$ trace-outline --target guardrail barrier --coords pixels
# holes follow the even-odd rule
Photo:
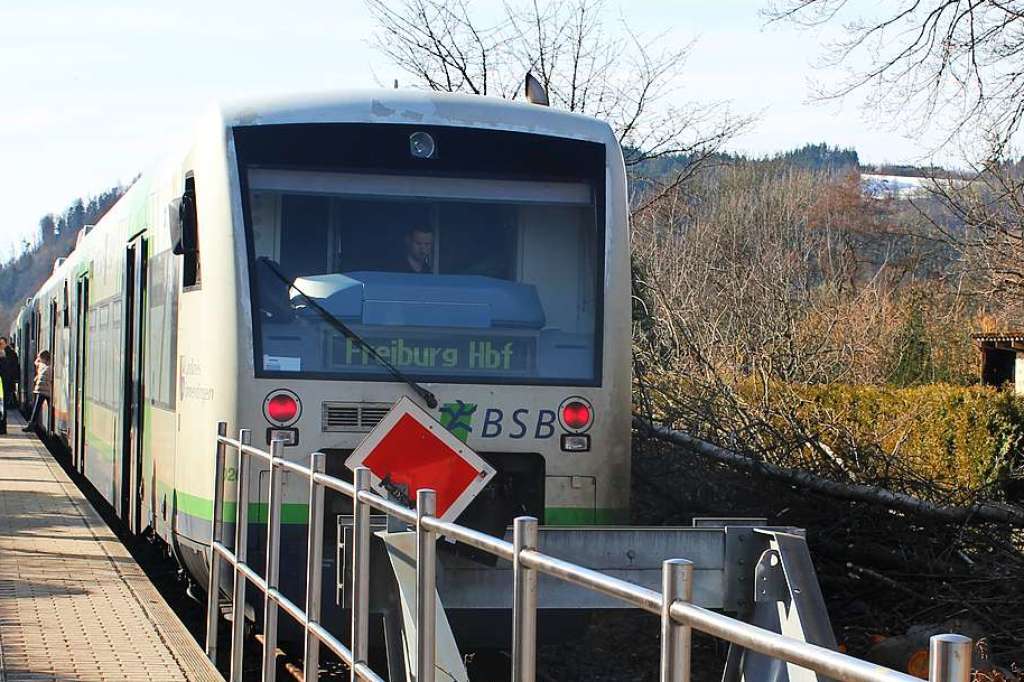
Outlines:
[[[918,678],[800,640],[790,638],[692,604],[693,563],[677,557],[663,562],[662,591],[658,592],[542,553],[538,548],[538,519],[524,516],[513,520],[513,543],[435,517],[436,496],[433,490],[418,490],[414,510],[373,493],[368,468],[356,468],[352,484],[324,473],[324,453],[312,452],[308,468],[282,457],[283,442],[273,442],[269,453],[251,446],[250,431],[243,429],[236,440],[227,436],[226,423],[218,424],[213,522],[209,569],[206,653],[216,663],[221,561],[229,563],[233,573],[230,681],[242,679],[243,624],[247,584],[253,585],[264,595],[262,680],[273,682],[276,676],[277,625],[280,609],[304,628],[304,673],[306,682],[318,680],[320,645],[326,646],[350,668],[352,681],[384,682],[367,664],[369,607],[370,513],[372,508],[404,523],[416,531],[416,663],[413,678],[418,682],[435,682],[435,622],[436,540],[442,536],[506,560],[513,564],[513,633],[511,648],[512,682],[533,682],[536,677],[536,623],[538,603],[538,575],[542,573],[604,595],[661,617],[660,682],[687,682],[690,678],[690,643],[692,629],[843,682],[915,682]],[[320,625],[322,536],[325,488],[333,490],[352,499],[354,523],[352,548],[353,586],[350,648]],[[282,484],[285,471],[306,478],[309,484],[309,521],[305,607],[295,604],[278,590]],[[245,494],[237,495],[234,550],[227,547],[222,539],[225,461],[228,447],[238,452],[237,491],[249,491],[250,457],[267,464],[270,472],[265,579],[247,563],[248,504]],[[973,641],[961,635],[947,634],[931,637],[929,682],[969,682]]]

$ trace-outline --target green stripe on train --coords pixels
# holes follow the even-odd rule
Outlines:
[[[627,510],[611,508],[547,507],[544,516],[544,525],[561,526],[594,525],[608,525],[625,523],[628,519]]]
[[[561,526],[612,525],[628,523],[628,511],[624,509],[603,508],[546,507],[544,517],[544,525]],[[213,505],[211,499],[178,491],[176,495],[178,511],[193,517],[209,521],[213,518]],[[308,524],[308,503],[282,503],[281,518],[283,524]],[[250,502],[248,511],[250,523],[265,523],[268,513],[268,504],[264,502]],[[236,502],[228,501],[224,503],[223,520],[232,523],[236,517]],[[170,496],[172,490],[164,483],[159,483],[158,494]]]
[[[182,492],[176,491],[177,511],[199,519],[211,521],[213,517],[213,505],[212,500]],[[306,524],[308,520],[308,504],[300,503],[282,503],[281,520],[283,524]],[[264,502],[250,502],[248,509],[249,521],[256,523],[265,522],[268,516],[268,504]],[[224,502],[223,521],[232,522],[236,519],[236,503],[232,501]]]
[[[545,510],[544,524],[558,526],[605,525],[624,523],[628,516],[626,510],[610,508],[587,508],[549,507]],[[212,500],[181,492],[177,492],[178,511],[205,520],[212,520]],[[283,503],[282,508],[282,524],[306,524],[308,520],[308,505],[301,503]],[[268,505],[264,502],[249,502],[249,521],[257,523],[266,521]],[[236,517],[236,504],[230,501],[225,503],[223,517],[225,521],[232,522]]]

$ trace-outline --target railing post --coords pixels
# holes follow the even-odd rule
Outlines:
[[[368,654],[369,567],[370,553],[370,506],[359,500],[359,493],[371,490],[371,471],[365,467],[357,467],[354,471],[352,566],[351,584],[352,604],[352,656],[355,664],[366,663]],[[356,682],[360,680],[353,664],[351,676],[352,682]]]
[[[232,603],[232,622],[230,682],[241,682],[243,671],[244,635],[246,588],[246,577],[236,566],[247,563],[248,516],[249,482],[250,461],[243,449],[239,447],[236,496],[235,537],[235,554],[236,562]],[[240,429],[238,439],[243,446],[251,445],[251,432],[247,429]]]
[[[520,554],[523,550],[536,550],[538,546],[538,521],[535,517],[523,516],[514,519],[513,530],[513,578],[514,584],[513,601],[512,682],[534,682],[536,673],[536,620],[538,577],[536,570],[524,566],[521,561]]]
[[[306,615],[309,623],[320,623],[321,606],[322,552],[323,536],[324,492],[323,486],[315,480],[316,475],[325,472],[325,455],[321,452],[314,452],[310,458],[309,503],[308,538],[306,588]],[[303,670],[305,682],[317,682],[319,674],[319,640],[306,626],[305,630],[304,661]]]
[[[213,547],[213,542],[219,542],[222,529],[223,488],[226,446],[219,440],[227,434],[227,423],[222,421],[217,423],[217,437],[215,455],[215,468],[211,530],[210,558],[208,564],[209,575],[207,588],[206,651],[208,658],[216,664],[220,581],[219,568],[219,555]]]
[[[930,682],[968,682],[971,674],[972,654],[972,640],[962,635],[954,634],[941,634],[930,637],[930,649],[929,678]]]
[[[691,638],[691,627],[674,622],[671,614],[671,606],[676,601],[692,602],[693,577],[693,562],[681,559],[671,559],[663,562],[661,630],[661,647],[660,682],[689,682],[691,666],[690,652]]]
[[[430,489],[419,489],[417,493],[416,507],[417,525],[417,555],[416,559],[417,581],[416,603],[417,615],[417,649],[416,682],[435,682],[436,572],[436,534],[424,527],[423,518],[432,517],[436,514],[436,492]]]
[[[276,678],[276,662],[278,605],[270,596],[270,592],[278,590],[279,567],[280,517],[283,473],[277,464],[282,455],[283,441],[275,440],[271,445],[270,479],[269,483],[265,578],[267,586],[267,593],[264,600],[264,635],[262,666],[263,682],[274,682]]]

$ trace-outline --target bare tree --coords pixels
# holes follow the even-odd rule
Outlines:
[[[367,0],[367,6],[379,25],[373,44],[417,85],[435,90],[518,99],[525,74],[531,71],[547,89],[552,106],[604,119],[613,128],[624,150],[627,167],[635,178],[648,175],[634,186],[645,191],[634,203],[638,210],[665,197],[670,190],[692,177],[696,170],[751,120],[731,115],[725,103],[675,104],[680,78],[691,44],[663,48],[663,39],[646,40],[625,26],[610,25],[602,0],[527,0],[504,5],[494,20],[486,21],[470,0]],[[683,156],[689,161],[668,174],[645,174],[647,163],[670,155]]]
[[[808,27],[841,21],[845,37],[829,46],[824,64],[848,69],[848,76],[820,89],[819,95],[828,98],[843,97],[858,89],[870,92],[869,105],[898,115],[900,124],[911,123],[917,133],[927,129],[943,131],[946,142],[965,133],[972,142],[981,130],[993,148],[985,151],[1000,153],[1021,125],[1024,114],[1024,3],[1017,0],[897,0],[873,5],[874,13],[869,16],[855,14],[848,0],[774,0],[766,13],[772,21],[790,21]]]
[[[855,177],[839,179],[818,173],[765,163],[737,164],[700,178],[693,189],[702,199],[696,203],[679,194],[644,213],[635,223],[633,252],[641,274],[635,286],[647,313],[637,322],[635,355],[648,372],[640,372],[642,410],[650,397],[663,418],[685,428],[690,434],[754,450],[760,459],[786,466],[828,471],[844,479],[856,468],[862,478],[897,465],[897,453],[886,454],[862,433],[850,433],[835,416],[813,406],[807,396],[821,386],[905,385],[939,381],[963,382],[973,375],[974,354],[967,333],[970,312],[954,289],[936,286],[934,275],[946,263],[942,257],[909,248],[911,221],[921,221],[916,214],[863,197]],[[843,462],[846,453],[861,451],[856,467]]]
[[[1008,159],[1024,118],[1024,3],[1020,0],[898,0],[878,5],[873,16],[850,16],[852,9],[847,0],[775,0],[766,14],[774,21],[790,21],[807,27],[842,21],[847,37],[829,47],[825,63],[848,68],[848,76],[820,91],[822,97],[839,98],[860,90],[870,93],[869,104],[884,112],[899,113],[897,120],[919,134],[928,131],[941,132],[944,146],[957,142],[971,173],[965,173],[963,181],[934,177],[929,188],[945,211],[937,213],[918,202],[920,213],[927,217],[933,229],[922,237],[941,240],[956,249],[972,291],[999,305],[1006,320],[1015,320],[1024,309],[1024,176],[1019,165]]]
[[[919,212],[927,218],[931,229],[925,237],[941,241],[955,247],[960,257],[959,266],[972,293],[991,304],[997,325],[1018,327],[1024,310],[1024,181],[1019,164],[996,161],[977,166],[970,180],[951,180],[932,178],[928,191],[940,204],[942,211],[930,211],[927,205],[917,204]]]

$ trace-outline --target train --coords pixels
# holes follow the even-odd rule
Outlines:
[[[497,475],[458,519],[466,525],[499,532],[517,515],[531,514],[550,526],[620,523],[628,519],[630,480],[631,319],[628,202],[623,156],[613,129],[596,119],[523,101],[393,89],[219,105],[200,120],[186,149],[139,177],[96,225],[82,229],[74,249],[20,311],[11,333],[24,362],[22,388],[31,386],[32,357],[47,348],[53,357],[53,397],[40,428],[69,452],[72,465],[98,490],[131,532],[159,537],[198,584],[205,584],[211,527],[216,423],[250,429],[256,446],[281,437],[285,456],[307,464],[310,451],[325,452],[328,474],[347,475],[344,460],[398,399],[409,396],[490,463]],[[306,488],[287,485],[283,510],[285,554],[305,556]],[[267,479],[261,474],[249,494],[250,519],[266,518]]]
[[[629,200],[623,154],[614,131],[600,120],[543,106],[544,96],[516,100],[398,89],[246,101],[214,107],[197,124],[187,146],[138,178],[96,225],[81,229],[75,247],[19,312],[10,333],[22,360],[21,403],[28,406],[34,358],[43,349],[52,353],[53,393],[38,428],[106,501],[129,533],[148,536],[165,547],[195,587],[209,582],[219,427],[268,451],[275,441],[286,459],[305,465],[321,451],[327,474],[352,481],[346,461],[396,404],[410,399],[487,462],[495,474],[456,518],[457,523],[505,538],[515,516],[540,518],[540,546],[545,552],[659,590],[663,560],[683,556],[695,562],[693,601],[833,649],[836,645],[802,532],[753,519],[695,518],[692,527],[629,527],[631,434],[631,304]],[[437,594],[452,634],[447,657],[458,664],[460,651],[508,649],[511,565],[441,541]],[[408,679],[409,609],[399,603],[408,592],[383,545],[405,529],[379,526],[370,580],[374,649],[386,659],[390,680]],[[325,503],[320,623],[345,641],[352,595],[350,575],[351,500],[329,491]],[[280,514],[280,589],[293,603],[304,603],[309,515],[308,481],[285,476]],[[237,505],[247,505],[249,562],[258,567],[266,553],[269,470],[256,467],[247,490],[238,490],[237,460],[226,459],[220,537],[233,538]],[[609,598],[541,580],[539,625],[546,640],[579,632],[595,609],[622,608]],[[786,680],[797,672],[736,648],[727,667],[737,679]],[[249,590],[248,619],[259,629],[260,599]],[[231,570],[224,565],[220,585],[231,586]],[[282,623],[282,639],[302,637]]]

